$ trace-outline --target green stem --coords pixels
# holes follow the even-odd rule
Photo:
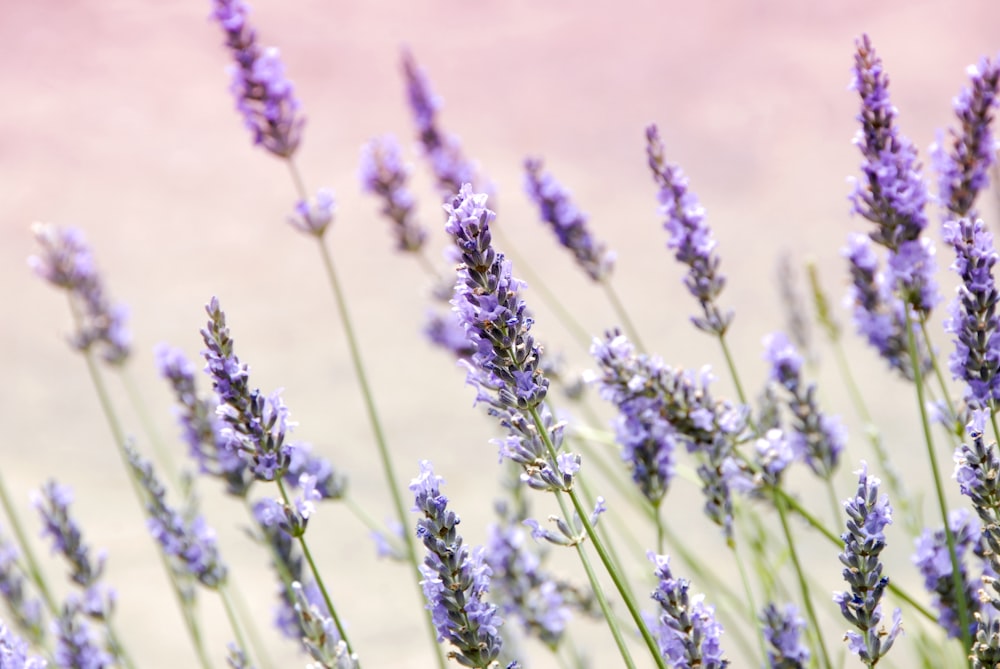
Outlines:
[[[246,602],[239,587],[230,589],[227,581],[226,588],[227,595],[232,602],[239,619],[243,621],[243,626],[246,630],[251,644],[261,666],[267,669],[274,666],[274,662],[261,641],[260,636],[256,629],[255,619],[250,613]]]
[[[619,297],[609,277],[605,277],[600,283],[614,311],[620,320],[629,338],[635,345],[640,353],[644,352],[646,349],[641,340],[638,329],[634,324]]]
[[[54,616],[59,614],[54,598],[48,588],[40,567],[21,524],[18,516],[11,501],[2,477],[0,477],[0,500],[25,561],[29,578],[38,590],[47,609]]]
[[[737,542],[733,541],[728,544],[733,556],[733,559],[737,566],[744,592],[744,601],[740,602],[748,614],[747,619],[753,621],[757,619],[758,611],[753,592],[743,561],[740,557],[737,546]],[[766,646],[762,627],[759,625],[755,625],[757,632],[756,636],[759,644],[762,657],[766,657]]]
[[[224,609],[234,635],[237,646],[245,653],[248,647],[239,623],[239,620],[235,612],[234,606],[231,600],[227,583],[223,582],[217,589],[219,595],[223,604]],[[260,655],[257,660],[261,660]]]
[[[124,366],[118,366],[119,373],[133,409],[138,417],[144,431],[149,439],[161,467],[177,489],[182,489],[179,478],[179,470],[172,458],[169,451],[161,438],[156,428],[133,376],[128,367]]]
[[[958,415],[953,402],[936,356],[930,346],[930,340],[929,333],[927,329],[927,323],[925,318],[919,318],[919,323],[924,340],[927,344],[929,357],[932,366],[932,370],[941,389],[942,395],[947,405],[950,417]],[[959,428],[958,437],[963,436]]]

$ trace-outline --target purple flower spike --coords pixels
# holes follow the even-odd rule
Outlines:
[[[656,631],[661,652],[671,667],[714,669],[723,669],[729,665],[729,660],[724,658],[720,638],[723,631],[721,624],[716,621],[714,607],[705,604],[704,595],[689,595],[690,583],[687,579],[674,577],[669,567],[669,556],[649,554],[649,558],[656,566],[655,574],[659,581],[658,587],[652,594],[652,598],[660,604],[661,610]]]
[[[56,666],[62,669],[103,669],[117,665],[112,657],[100,648],[89,626],[80,614],[79,606],[68,602],[53,623],[55,637],[54,660]]]
[[[953,102],[954,110],[960,125],[959,129],[949,128],[949,147],[940,139],[932,148],[933,163],[938,173],[940,202],[948,211],[947,218],[978,217],[973,205],[979,193],[987,187],[989,181],[988,170],[996,162],[997,145],[990,127],[996,109],[1000,104],[1000,59],[991,60],[984,57],[979,63],[968,68],[970,83]]]
[[[946,631],[949,638],[961,638],[962,632],[959,622],[958,608],[959,604],[956,598],[953,579],[953,568],[944,528],[934,531],[926,529],[916,541],[912,560],[924,578],[924,587],[932,596],[932,602],[938,613],[938,622]],[[971,616],[980,610],[980,601],[977,595],[979,579],[970,577],[966,563],[966,552],[980,553],[981,528],[966,509],[960,508],[949,513],[949,527],[953,535],[966,609]],[[969,630],[974,633],[974,626]]]
[[[571,201],[569,192],[549,173],[542,171],[542,160],[530,158],[525,161],[525,190],[538,207],[542,220],[552,228],[561,244],[573,253],[577,262],[593,281],[599,282],[608,277],[613,269],[615,254],[593,238],[587,226],[587,217]]]
[[[879,495],[880,479],[868,476],[866,463],[862,462],[862,469],[858,471],[859,482],[856,496],[843,502],[847,517],[847,532],[841,535],[846,547],[838,557],[844,566],[842,573],[851,590],[835,593],[833,600],[840,605],[842,615],[861,632],[849,631],[845,635],[850,651],[872,667],[887,653],[902,630],[900,609],[894,611],[892,627],[887,631],[880,624],[882,620],[881,598],[889,582],[889,578],[882,575],[883,568],[879,557],[886,544],[884,529],[892,520],[892,512],[887,495]]]
[[[121,305],[114,305],[108,300],[102,279],[98,273],[91,250],[80,231],[74,228],[60,228],[51,224],[36,223],[31,227],[42,254],[29,257],[28,263],[38,276],[55,286],[67,290],[77,317],[77,330],[69,341],[75,349],[82,351],[97,349],[104,360],[113,365],[123,365],[130,353],[131,335],[127,328],[128,309]]]
[[[443,479],[435,475],[430,462],[422,460],[420,475],[411,481],[410,489],[415,495],[415,511],[423,515],[417,520],[417,535],[429,552],[420,568],[424,578],[421,582],[438,636],[438,642],[446,640],[457,649],[448,654],[464,666],[485,669],[495,662],[503,643],[497,628],[503,624],[495,606],[483,598],[489,588],[492,571],[485,561],[482,547],[470,552],[455,529],[461,519],[447,508],[448,499],[440,492],[439,486]]]
[[[381,213],[393,223],[397,250],[415,252],[422,248],[427,236],[426,232],[415,220],[414,210],[415,198],[407,186],[410,171],[408,166],[403,162],[402,153],[397,140],[391,134],[372,140],[362,147],[360,175],[363,190],[380,198],[382,202]]]
[[[327,188],[320,188],[315,197],[310,201],[300,201],[296,204],[294,216],[290,216],[288,220],[291,225],[301,232],[310,235],[321,238],[333,220],[336,204],[333,191]]]
[[[25,576],[27,570],[19,560],[19,549],[4,536],[0,535],[0,595],[6,604],[7,610],[21,633],[27,636],[30,641],[37,646],[44,645],[44,630],[41,600],[28,594],[28,581]],[[5,636],[5,629],[2,621],[0,621],[0,653],[5,652],[1,649],[7,641],[14,639],[13,634],[8,640]]]
[[[725,286],[725,279],[719,272],[720,259],[715,253],[716,241],[705,221],[705,212],[697,198],[688,188],[688,179],[678,166],[666,163],[663,145],[656,125],[651,125],[646,129],[648,162],[655,181],[661,189],[659,193],[660,211],[666,218],[664,226],[669,235],[668,248],[674,250],[676,260],[690,267],[684,282],[688,289],[698,300],[705,316],[692,318],[692,322],[700,329],[719,335],[723,335],[733,320],[732,310],[722,313],[715,302]]]
[[[770,602],[759,617],[764,626],[764,635],[767,642],[768,665],[769,669],[803,669],[809,665],[810,652],[803,642],[802,637],[805,627],[805,622],[798,614],[796,607],[790,603],[781,609]]]
[[[993,243],[993,237],[982,220],[964,219],[945,221],[943,228],[945,242],[951,245],[957,254],[952,267],[962,279],[951,307],[950,317],[945,323],[945,330],[955,336],[955,350],[949,359],[949,367],[954,378],[966,383],[966,400],[974,407],[988,407],[1000,397],[1000,324],[996,312],[997,303],[1000,299],[992,272],[998,256]]]
[[[48,663],[41,657],[29,654],[29,647],[27,643],[16,635],[4,622],[0,621],[0,663],[4,669],[45,669]]]
[[[212,18],[220,25],[226,36],[226,45],[232,53],[235,63],[231,67],[232,84],[230,89],[236,100],[236,107],[243,117],[245,126],[251,131],[256,145],[260,145],[276,156],[290,158],[299,145],[305,120],[299,112],[300,105],[294,94],[292,83],[286,78],[278,50],[274,48],[263,48],[258,44],[256,32],[247,20],[249,5],[241,0],[213,0]]]

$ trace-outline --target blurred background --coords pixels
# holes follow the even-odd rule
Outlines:
[[[730,340],[744,378],[755,393],[765,377],[760,338],[785,325],[774,272],[779,256],[789,253],[796,267],[813,257],[838,307],[848,282],[840,247],[867,223],[849,215],[847,176],[858,173],[859,155],[852,143],[858,99],[847,90],[856,37],[867,31],[885,63],[902,131],[925,153],[937,130],[953,122],[951,100],[967,82],[966,66],[1000,50],[1000,5],[985,0],[806,3],[787,0],[684,2],[372,1],[256,0],[251,16],[262,44],[278,46],[308,120],[297,160],[309,188],[334,187],[340,207],[327,239],[343,281],[401,480],[415,476],[420,458],[433,459],[470,544],[482,544],[499,486],[494,423],[472,406],[473,392],[448,356],[430,348],[421,333],[431,285],[413,259],[397,255],[377,201],[359,192],[358,151],[367,139],[390,131],[402,140],[415,167],[413,185],[436,259],[444,248],[443,215],[416,147],[400,71],[400,48],[408,45],[445,104],[439,119],[497,186],[498,223],[544,282],[594,335],[618,324],[607,302],[542,226],[522,190],[522,159],[539,155],[589,216],[594,233],[619,254],[614,284],[652,350],[674,365],[718,369],[717,396],[733,395],[716,342],[689,325],[696,305],[680,284],[684,272],[668,253],[644,152],[645,125],[658,122],[670,161],[682,164],[707,211],[729,283],[721,302],[737,309]],[[50,476],[76,490],[75,512],[91,545],[108,549],[108,579],[119,591],[118,619],[127,645],[143,668],[189,665],[194,660],[80,357],[65,344],[72,325],[64,298],[29,272],[32,220],[79,226],[91,243],[113,299],[130,305],[135,350],[131,366],[162,435],[182,454],[166,385],[154,373],[152,347],[166,341],[197,357],[206,301],[218,295],[253,384],[267,391],[281,387],[302,438],[349,474],[353,494],[377,519],[390,516],[390,507],[341,329],[315,245],[284,222],[296,198],[285,165],[251,143],[229,95],[228,54],[208,3],[41,2],[0,3],[0,36],[8,52],[0,81],[0,285],[9,307],[0,332],[0,405],[7,436],[0,445],[0,470],[34,537],[40,528],[28,495]],[[406,568],[376,561],[366,530],[338,506],[323,505],[308,532],[365,666],[428,667],[432,661]],[[851,334],[847,346],[869,401],[913,493],[930,490],[912,392]],[[267,646],[283,664],[306,660],[269,630],[275,588],[264,554],[244,536],[245,514],[209,480],[198,486],[238,585],[267,630]],[[664,507],[681,535],[724,574],[735,570],[717,528],[704,521],[697,486],[679,481]],[[844,624],[827,593],[844,588],[835,548],[801,528],[830,647],[840,654]],[[851,449],[836,480],[840,499],[853,493],[858,459],[871,458],[827,349],[819,348],[823,406],[843,415],[851,429]],[[577,373],[590,365],[584,351],[528,288],[538,336]],[[620,663],[604,626],[588,624],[576,638],[595,666]],[[889,573],[900,584],[920,587],[909,558],[913,541],[901,529],[886,555]],[[214,653],[220,664],[228,632],[218,603],[206,595],[204,609]],[[555,550],[552,557],[573,579],[584,579],[574,555]],[[37,541],[53,582],[64,588],[62,568]],[[530,666],[555,666],[543,648],[528,645]],[[633,560],[639,593],[650,590],[642,555]],[[950,297],[949,250],[939,245],[943,288]],[[127,428],[144,445],[139,421],[125,408]],[[550,500],[535,496],[537,517],[551,513]],[[652,533],[636,522],[637,538],[651,547]],[[941,466],[950,473],[950,447],[941,446]],[[756,664],[732,648],[737,665]]]

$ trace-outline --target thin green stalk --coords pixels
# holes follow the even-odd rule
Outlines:
[[[250,613],[246,602],[239,587],[230,589],[227,583],[226,591],[233,604],[239,619],[243,621],[243,625],[247,630],[247,634],[261,667],[265,669],[275,666],[273,660],[262,642],[256,628],[255,619]]]
[[[363,401],[375,439],[380,460],[397,518],[402,526],[406,526],[406,508],[403,502],[388,446],[362,359],[360,349],[347,306],[346,299],[337,276],[331,254],[321,238],[316,237],[317,243],[330,286],[332,290],[350,352],[350,356],[359,385]],[[403,535],[407,558],[417,578],[413,583],[422,599],[423,593],[419,583],[421,575],[412,533],[404,531]],[[423,616],[427,630],[433,645],[439,668],[445,669],[445,661],[431,616],[431,612],[425,609]],[[289,157],[287,164],[300,197],[305,201],[308,195],[301,177],[293,161]]]
[[[919,323],[924,340],[928,346],[929,358],[932,366],[932,370],[941,389],[942,395],[947,406],[950,416],[956,416],[957,413],[942,372],[938,363],[938,359],[930,345],[931,341],[927,327],[927,323],[925,318],[919,318]],[[956,436],[961,437],[961,432]]]
[[[233,603],[230,598],[228,583],[223,583],[217,589],[219,595],[223,604],[224,609],[234,635],[237,646],[245,653],[248,648],[247,644],[240,626],[238,616],[236,615]],[[258,654],[258,661],[262,660]]]
[[[179,469],[174,461],[153,422],[142,395],[139,391],[129,367],[122,365],[117,367],[120,376],[131,404],[148,438],[161,467],[177,489],[182,489],[179,477]]]
[[[816,632],[816,637],[820,651],[819,655],[823,666],[827,669],[831,669],[832,665],[821,630],[806,578],[805,573],[796,549],[794,537],[789,527],[786,508],[781,495],[774,495],[774,499],[782,529],[793,565],[794,570],[798,581],[802,600],[812,627]]]
[[[724,334],[719,334],[718,337],[730,375],[737,393],[740,403],[744,405],[748,405],[747,397],[742,385],[735,363]],[[756,433],[756,429],[752,417],[748,415],[747,422],[751,429]]]
[[[29,578],[38,590],[46,607],[50,614],[57,615],[57,608],[54,598],[49,590],[36,558],[11,501],[2,477],[0,475],[0,500],[24,559],[27,569]]]
[[[758,615],[758,610],[751,585],[743,562],[738,553],[737,542],[729,542],[729,547],[732,553],[733,559],[737,566],[744,592],[745,601],[741,603],[749,614],[748,619],[752,621],[756,620]],[[760,647],[761,657],[766,657],[766,646],[762,626],[755,625],[757,632],[756,636]]]
[[[955,546],[955,538],[949,524],[948,507],[942,483],[941,473],[937,461],[930,424],[925,404],[922,372],[912,325],[912,318],[907,307],[906,312],[906,324],[909,354],[914,377],[914,382],[923,432],[939,507],[943,521],[945,535],[952,567],[952,585],[956,603],[963,648],[967,650],[971,648],[970,617],[964,593],[964,585]]]
[[[640,353],[645,351],[646,349],[641,340],[638,329],[632,321],[627,311],[619,297],[609,277],[605,277],[600,283],[606,294],[608,299],[611,304],[614,311],[620,320],[629,338],[635,345]]]

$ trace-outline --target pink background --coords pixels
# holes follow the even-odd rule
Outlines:
[[[951,99],[966,82],[965,66],[1000,49],[1000,6],[993,2],[575,2],[258,2],[252,16],[263,44],[279,46],[309,120],[298,160],[310,187],[333,186],[341,204],[328,240],[346,287],[401,480],[416,475],[418,458],[433,458],[470,544],[482,543],[497,487],[493,424],[470,406],[473,394],[446,356],[429,351],[420,334],[428,282],[412,260],[396,256],[374,200],[358,193],[358,147],[374,134],[394,132],[417,163],[398,64],[399,46],[408,44],[445,102],[441,120],[499,186],[500,220],[521,251],[594,334],[616,323],[607,304],[542,228],[521,192],[521,160],[539,154],[590,215],[595,232],[619,253],[615,284],[653,350],[683,366],[722,365],[717,345],[686,322],[696,305],[679,284],[683,272],[667,254],[644,154],[643,128],[657,121],[671,160],[681,163],[708,212],[729,282],[722,302],[738,309],[731,344],[752,389],[763,380],[759,341],[783,324],[773,277],[778,254],[815,258],[837,304],[847,285],[839,247],[866,222],[848,217],[846,176],[856,173],[855,94],[846,91],[856,36],[867,30],[885,61],[902,129],[924,152],[938,128],[952,122]],[[81,362],[63,343],[71,323],[63,300],[29,273],[24,259],[35,250],[27,226],[35,220],[80,226],[91,241],[113,297],[131,305],[135,340],[133,368],[162,432],[178,450],[166,387],[154,378],[151,349],[164,340],[198,354],[204,302],[218,294],[229,316],[238,351],[261,389],[285,388],[298,433],[351,475],[353,496],[379,519],[391,512],[339,325],[313,244],[283,223],[295,195],[283,165],[251,144],[230,99],[221,31],[207,19],[208,3],[42,2],[0,4],[0,37],[7,54],[0,78],[0,285],[8,310],[0,335],[0,408],[7,434],[0,449],[2,475],[36,533],[27,493],[52,475],[77,490],[76,512],[92,545],[109,549],[109,579],[120,591],[118,622],[140,667],[191,666],[192,657]],[[339,506],[324,506],[309,529],[333,594],[366,666],[431,667],[414,590],[403,567],[375,562],[365,530]],[[911,390],[892,379],[874,355],[850,336],[849,352],[912,490],[928,485]],[[268,621],[275,586],[261,552],[242,536],[243,512],[206,481],[200,488],[236,580],[262,621]],[[684,536],[724,574],[735,573],[717,531],[702,520],[697,487],[681,481],[664,507]],[[844,626],[827,593],[843,586],[835,549],[802,530],[829,645],[838,654]],[[869,455],[827,351],[822,399],[852,424],[852,450],[837,480],[839,498],[853,492],[856,461]],[[580,370],[590,363],[537,298],[538,334]],[[445,241],[429,180],[420,163],[414,183],[436,258]],[[574,636],[597,665],[619,663],[604,627],[584,624]],[[920,586],[909,560],[911,542],[898,526],[886,558],[898,583]],[[209,638],[220,663],[228,632],[218,602],[204,595]],[[294,664],[305,660],[267,631],[272,654]],[[583,577],[573,555],[553,554],[577,580]],[[531,646],[532,666],[555,666],[543,650]],[[39,549],[60,589],[62,567]],[[550,500],[535,496],[537,516],[550,514]],[[640,544],[651,546],[649,529],[636,525]],[[753,665],[733,644],[731,654],[739,665]],[[949,447],[941,445],[941,465],[950,473]],[[635,555],[634,574],[648,573],[641,555]],[[139,422],[127,412],[130,433],[140,434]],[[727,396],[731,386],[723,377],[716,393]],[[636,579],[640,594],[653,585]]]

